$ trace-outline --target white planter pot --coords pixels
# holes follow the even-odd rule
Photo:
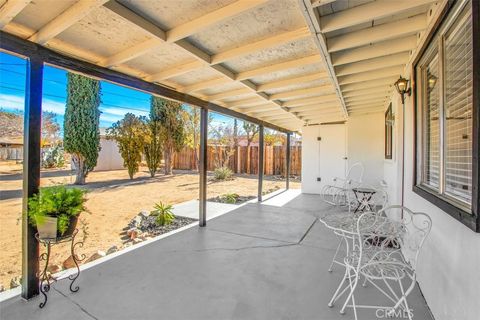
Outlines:
[[[49,217],[45,217],[42,219],[42,223],[38,223],[38,219],[37,222],[37,230],[39,234],[39,238],[44,239],[49,239],[56,238],[57,236],[57,218]]]

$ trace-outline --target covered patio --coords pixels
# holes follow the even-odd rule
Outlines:
[[[84,270],[79,279],[80,291],[73,294],[69,292],[67,278],[55,283],[49,297],[50,303],[43,309],[38,308],[41,297],[25,303],[18,297],[0,304],[2,319],[236,319],[316,319],[329,320],[354,318],[349,310],[345,316],[339,313],[339,305],[329,309],[326,303],[331,297],[343,275],[343,269],[338,265],[331,273],[327,271],[338,241],[331,231],[318,221],[318,217],[333,209],[321,200],[320,196],[303,194],[293,190],[280,194],[261,203],[251,203],[209,221],[208,228],[193,227],[160,240],[151,242],[139,248],[108,259]],[[429,320],[433,319],[418,286],[410,297],[415,319]],[[380,305],[383,301],[372,286],[361,289],[360,302]],[[373,319],[381,314],[372,309],[359,311],[361,319]]]
[[[478,320],[480,241],[479,153],[480,139],[480,2],[476,0],[234,0],[144,1],[122,0],[0,0],[0,50],[27,59],[25,107],[22,238],[22,294],[0,302],[1,319],[352,319],[351,309],[341,316],[339,305],[326,306],[346,270],[337,265],[331,273],[327,272],[339,240],[319,221],[323,215],[345,209],[321,201],[326,186],[342,178],[351,185],[350,169],[358,164],[362,169],[358,186],[384,190],[384,205],[399,205],[427,215],[432,230],[424,243],[415,268],[414,289],[407,299],[416,320]],[[36,229],[28,223],[28,199],[39,192],[43,69],[47,65],[185,104],[200,109],[198,223],[166,237],[159,237],[86,265],[78,281],[80,292],[71,294],[65,279],[53,285],[47,306],[39,310],[39,245],[35,237]],[[209,117],[213,112],[258,125],[258,200],[209,220],[207,201],[207,177]],[[264,133],[267,128],[286,135],[285,189],[272,198],[264,199]],[[290,141],[294,133],[302,134],[302,163],[301,192],[289,190],[290,168]],[[360,304],[383,305],[383,297],[373,286],[357,287]],[[358,319],[378,319],[388,317],[374,308],[358,310]]]

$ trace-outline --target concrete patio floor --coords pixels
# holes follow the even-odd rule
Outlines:
[[[0,303],[0,318],[4,320],[15,319],[180,319],[316,319],[324,320],[353,319],[352,310],[348,309],[345,315],[339,315],[340,303],[331,308],[326,305],[344,273],[339,265],[331,274],[327,270],[338,242],[334,235],[316,219],[328,209],[318,196],[301,194],[294,190],[281,193],[261,204],[250,203],[209,221],[206,228],[194,227],[135,249],[83,271],[79,279],[80,291],[76,293],[69,293],[67,280],[61,280],[54,284],[49,296],[49,302],[43,310],[38,308],[39,298],[26,302],[17,297]],[[432,319],[425,301],[416,287],[408,300],[414,311],[414,319],[428,320]],[[381,304],[383,300],[380,294],[371,286],[358,289],[360,303]],[[359,319],[377,319],[374,310],[363,310],[359,312]]]

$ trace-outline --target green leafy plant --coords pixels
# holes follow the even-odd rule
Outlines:
[[[64,119],[64,147],[65,151],[71,154],[73,163],[76,171],[76,177],[75,184],[84,184],[88,173],[93,170],[97,163],[98,155],[100,148],[100,137],[99,124],[100,110],[99,110],[101,90],[99,81],[77,74],[67,73],[67,98]]]
[[[41,188],[38,194],[36,194],[28,200],[28,213],[30,223],[35,226],[44,222],[45,217],[52,217],[57,218],[57,230],[62,236],[69,227],[71,217],[78,216],[81,212],[86,210],[84,204],[86,200],[85,195],[86,191],[78,188],[67,188],[64,186],[55,186],[51,187]]]
[[[235,193],[226,193],[228,194],[223,194],[221,197],[221,201],[225,203],[234,204],[238,201],[239,197],[239,195]]]
[[[142,152],[144,149],[148,134],[148,129],[145,123],[146,119],[143,117],[138,117],[131,113],[127,113],[122,120],[116,121],[111,127],[107,129],[107,138],[115,140],[117,143],[119,150],[124,162],[124,166],[127,168],[130,179],[133,179],[134,175],[139,169],[139,165],[142,159]]]
[[[233,176],[233,172],[230,168],[223,166],[221,167],[215,168],[214,173],[214,179],[217,180],[228,180],[232,178]]]
[[[151,114],[156,116],[161,125],[160,128],[161,141],[163,142],[164,170],[165,175],[171,175],[173,172],[174,153],[180,151],[186,143],[186,137],[184,113],[181,103],[172,100],[168,100],[160,97],[153,96],[151,102]]]
[[[172,223],[175,219],[175,215],[173,213],[173,206],[168,204],[165,204],[161,202],[155,204],[154,208],[156,209],[151,212],[151,215],[156,216],[156,222],[158,226],[168,225]]]

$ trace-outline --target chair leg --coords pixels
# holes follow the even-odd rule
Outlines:
[[[331,263],[329,267],[328,272],[332,272],[333,270],[333,266],[336,260],[336,258],[338,254],[340,248],[343,242],[343,238],[340,238],[340,240],[337,247]]]
[[[354,280],[352,280],[352,275],[351,273],[352,269],[347,267],[348,271],[348,276],[349,282],[350,292],[340,312],[341,314],[345,314],[345,309],[351,298],[352,300],[352,306],[354,310],[355,318],[356,320],[356,309],[354,297],[354,292],[356,288],[358,281],[358,275],[354,270],[355,275],[354,276]]]
[[[346,267],[344,275],[340,283],[332,297],[328,304],[328,307],[333,307],[335,302],[340,295],[339,296],[340,291],[344,284],[347,277],[347,269]]]

